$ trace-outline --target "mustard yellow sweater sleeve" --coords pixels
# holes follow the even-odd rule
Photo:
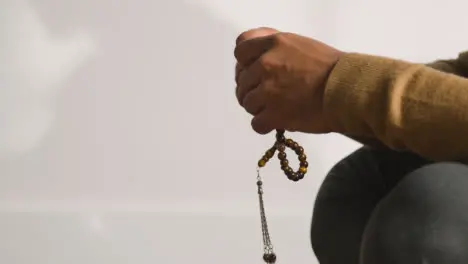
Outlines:
[[[428,65],[418,64],[381,57],[354,53],[350,53],[345,55],[340,59],[329,77],[325,90],[324,112],[334,131],[354,138],[373,139],[378,141],[393,149],[412,151],[430,159],[439,160],[456,160],[468,162],[468,79],[459,76],[467,76],[468,70],[468,54],[461,54],[457,60],[438,61]]]

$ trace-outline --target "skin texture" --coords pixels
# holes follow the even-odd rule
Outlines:
[[[282,129],[307,133],[325,133],[332,132],[324,117],[323,110],[323,97],[326,81],[331,71],[343,52],[316,40],[291,33],[282,32],[269,28],[259,28],[245,31],[237,38],[234,54],[237,61],[236,70],[236,96],[240,105],[253,116],[252,127],[257,133],[266,134],[275,129]]]

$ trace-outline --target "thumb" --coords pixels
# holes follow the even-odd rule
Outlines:
[[[264,37],[275,34],[279,33],[280,31],[277,30],[272,28],[264,27],[259,27],[261,28],[257,28],[246,31],[242,33],[237,37],[236,41],[236,45],[243,41],[255,38]]]

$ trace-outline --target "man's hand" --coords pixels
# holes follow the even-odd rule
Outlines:
[[[275,129],[283,129],[308,133],[326,133],[331,132],[323,115],[323,101],[324,87],[331,71],[338,60],[342,52],[313,39],[290,33],[285,33],[269,28],[260,28],[247,31],[241,34],[237,39],[234,53],[237,60],[236,71],[236,95],[239,102],[249,113],[253,115],[252,126],[255,131],[261,134],[265,134]]]

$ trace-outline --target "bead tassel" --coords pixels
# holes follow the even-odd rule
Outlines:
[[[277,156],[280,161],[281,168],[289,180],[296,182],[304,178],[308,167],[307,158],[302,147],[296,142],[291,139],[286,139],[284,135],[284,130],[277,130],[276,139],[274,146],[267,150],[263,156],[258,162],[257,177],[257,184],[259,199],[262,232],[264,247],[264,252],[263,259],[265,263],[272,264],[276,262],[277,257],[273,250],[273,246],[271,242],[265,212],[263,193],[263,183],[259,172],[261,167],[262,169],[274,155],[277,150],[278,152]],[[298,157],[300,166],[296,172],[290,167],[286,152],[285,151],[287,147],[293,150]]]

